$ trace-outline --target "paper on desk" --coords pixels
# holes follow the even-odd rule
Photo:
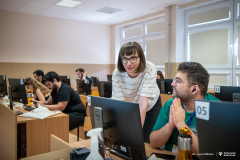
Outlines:
[[[161,158],[157,158],[155,154],[153,154],[147,159],[150,160],[165,160]]]
[[[9,101],[8,96],[5,96],[3,99],[2,103],[5,107],[9,107],[10,105],[10,99]],[[13,107],[23,107],[23,103],[13,101]]]
[[[42,119],[46,118],[53,115],[61,113],[61,111],[50,111],[48,108],[44,107],[43,107],[39,105],[38,108],[35,109],[29,112],[19,115],[20,116],[24,117],[28,117]]]

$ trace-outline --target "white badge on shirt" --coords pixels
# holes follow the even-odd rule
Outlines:
[[[174,143],[173,145],[172,152],[178,154],[178,148]]]

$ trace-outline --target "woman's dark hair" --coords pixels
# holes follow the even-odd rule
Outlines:
[[[201,91],[201,95],[204,96],[206,95],[208,88],[209,78],[210,76],[207,71],[200,63],[194,62],[184,62],[180,64],[177,70],[179,72],[186,73],[187,75],[188,85],[193,84],[198,85]]]
[[[117,65],[118,70],[121,72],[126,72],[126,71],[123,65],[122,61],[122,57],[126,55],[127,56],[135,55],[137,53],[139,54],[140,62],[139,66],[136,72],[139,73],[144,71],[146,67],[146,62],[144,54],[142,49],[140,45],[136,42],[129,42],[123,45],[122,46],[119,52],[118,60]]]
[[[60,81],[60,77],[59,76],[56,72],[52,71],[51,71],[47,73],[46,73],[43,78],[42,80],[44,84],[46,81],[54,82],[52,81],[55,79],[59,82]]]
[[[164,79],[164,77],[161,71],[157,71],[157,75],[161,76],[160,77],[160,79]]]

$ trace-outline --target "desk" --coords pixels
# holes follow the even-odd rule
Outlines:
[[[214,88],[209,88],[208,91],[208,93],[215,97],[215,93]]]
[[[18,141],[20,139],[26,141],[26,156],[30,156],[48,152],[50,151],[50,137],[51,133],[56,135],[62,139],[67,142],[69,141],[69,116],[66,114],[62,113],[43,119],[44,120],[33,118],[29,118],[21,117],[17,116],[16,115],[17,114],[4,106],[0,104],[1,111],[3,110],[9,114],[10,116],[4,118],[8,118],[9,119],[5,122],[0,121],[2,122],[1,123],[7,123],[4,125],[8,125],[7,122],[12,121],[14,122],[14,116],[16,116],[16,118],[16,119],[15,123],[17,127],[14,128],[10,131],[18,134]],[[4,134],[1,135],[1,139],[4,139],[10,135],[7,134],[13,134],[11,133],[5,133],[5,129],[3,126],[4,124],[0,126],[0,132],[3,132]],[[23,112],[29,112],[20,107],[18,108],[14,108],[14,110],[19,110]],[[10,140],[6,141],[6,143],[13,143],[10,141],[17,141],[17,138]],[[3,147],[7,147],[9,145],[7,144],[2,144]],[[12,152],[8,153],[3,153],[0,155],[5,154],[15,154]],[[6,148],[9,149],[11,152],[11,148]],[[16,147],[17,149],[17,145],[15,143]],[[18,158],[14,158],[12,159],[16,159]],[[20,133],[21,136],[19,136]]]
[[[160,94],[162,103],[162,106],[164,106],[164,105],[168,100],[172,98],[172,95],[166,94]]]
[[[159,153],[166,154],[177,155],[173,153],[172,152],[161,149],[155,149],[151,148],[149,144],[147,143],[145,143],[145,146],[146,156],[150,157],[152,153]],[[69,146],[78,148],[79,147],[85,147],[89,149],[90,149],[90,143],[91,139],[87,139],[89,140],[85,140],[76,142],[69,143]],[[122,159],[118,157],[117,157],[117,159]],[[112,156],[115,157],[117,156]]]
[[[48,159],[63,159],[68,160],[70,159],[69,154],[70,150],[74,148],[83,147],[90,149],[90,139],[76,142],[71,143],[67,143],[57,137],[53,135],[51,135],[51,152],[40,155],[24,158],[24,160],[34,160],[39,159],[37,160]],[[152,149],[149,144],[145,143],[145,146],[146,154],[148,157],[153,153],[160,153],[164,154],[177,155],[173,153],[172,152],[160,149]],[[112,157],[119,160],[121,160],[123,159],[111,154]]]
[[[50,137],[48,137],[52,134],[56,135],[62,139],[67,142],[69,141],[69,117],[67,114],[61,113],[44,119],[43,120],[34,118],[28,118],[17,116],[17,122],[18,126],[21,126],[24,130],[20,132],[26,134],[26,138],[27,156],[30,156],[48,152],[50,151],[50,146],[49,148],[50,142]],[[22,109],[21,111],[23,112],[27,112],[26,110]]]

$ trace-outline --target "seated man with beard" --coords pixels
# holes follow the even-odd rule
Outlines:
[[[157,148],[162,147],[165,149],[176,153],[178,151],[177,147],[178,143],[177,138],[178,140],[179,131],[182,127],[186,127],[190,129],[192,133],[193,144],[192,145],[192,151],[195,155],[199,155],[198,138],[196,134],[197,132],[196,122],[195,107],[195,100],[205,100],[220,101],[214,97],[207,93],[209,80],[209,75],[207,71],[201,64],[194,62],[184,62],[179,65],[177,74],[174,79],[172,83],[173,92],[172,96],[173,98],[167,101],[161,110],[152,132],[150,136],[150,144],[152,148]]]
[[[55,72],[51,71],[44,75],[43,80],[43,81],[49,89],[53,89],[52,90],[51,94],[48,100],[44,102],[40,101],[33,101],[35,105],[35,107],[38,107],[38,104],[48,108],[50,110],[59,110],[69,115],[69,130],[72,130],[83,124],[86,114],[85,108],[78,94],[68,85],[60,81],[59,75]]]

